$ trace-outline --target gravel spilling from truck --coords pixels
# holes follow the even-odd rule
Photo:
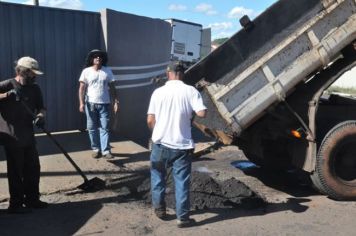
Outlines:
[[[240,207],[249,208],[257,208],[261,207],[265,205],[265,203],[261,197],[260,197],[243,183],[234,178],[231,178],[224,181],[219,181],[213,178],[207,174],[198,172],[193,172],[192,178],[191,191],[191,207],[195,209],[229,208],[236,208]],[[172,203],[174,203],[174,192],[169,197]]]
[[[222,181],[216,179],[210,176],[208,173],[193,171],[190,192],[190,196],[191,208],[197,210],[223,208],[244,208],[251,209],[265,206],[266,202],[262,198],[243,183],[236,179],[232,178]],[[128,199],[132,199],[132,198],[140,200],[147,204],[151,204],[150,182],[150,178],[147,172],[142,172],[141,174],[128,178],[120,184],[112,185],[112,188],[114,188],[121,193],[126,192],[124,196]],[[168,177],[166,192],[166,203],[168,208],[175,209],[175,200],[174,183],[170,174]]]

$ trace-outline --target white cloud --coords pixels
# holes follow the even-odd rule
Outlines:
[[[207,27],[211,28],[212,38],[212,40],[220,38],[229,38],[241,29],[241,26],[237,23],[239,22],[233,22],[228,21],[224,22],[217,22],[208,24]]]
[[[224,30],[231,29],[233,26],[232,22],[221,22],[217,23],[212,23],[207,26],[213,30]]]
[[[228,18],[241,18],[243,15],[254,16],[257,14],[253,9],[249,9],[242,7],[234,7],[233,10],[232,8],[228,14]]]
[[[183,11],[187,10],[187,6],[179,4],[170,4],[168,8],[168,10],[173,11]]]
[[[214,15],[218,14],[218,12],[214,10],[209,10],[211,11],[208,11],[204,14],[211,16],[209,15]]]
[[[215,22],[217,23],[212,23],[207,26],[207,27],[211,28],[212,35],[212,39],[223,38],[229,37],[233,35],[235,33],[241,28],[237,23],[231,22]]]
[[[218,39],[221,38],[229,38],[234,34],[238,31],[237,30],[235,31],[224,31],[216,32],[212,32],[212,40]]]
[[[79,10],[83,9],[83,3],[80,1],[82,0],[39,0],[39,5],[42,6],[53,7],[57,8],[74,9]],[[28,0],[23,3],[30,5],[33,5],[34,0]]]
[[[202,3],[198,5],[195,8],[195,9],[198,13],[199,12],[203,13],[207,15],[216,15],[218,12],[215,10],[214,9],[212,5],[204,3]]]

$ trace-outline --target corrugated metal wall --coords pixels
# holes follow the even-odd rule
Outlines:
[[[107,32],[105,36],[109,59],[108,64],[112,70],[117,80],[115,84],[117,95],[120,102],[120,110],[117,115],[112,116],[113,125],[112,126],[113,131],[142,145],[147,145],[151,133],[147,127],[146,119],[147,115],[147,111],[151,95],[156,85],[152,82],[152,78],[158,76],[165,75],[165,70],[170,58],[170,50],[172,30],[170,24],[163,20],[134,15],[107,9],[101,11],[102,19],[102,23]]]
[[[91,49],[98,48],[102,48],[103,42],[103,37],[100,17],[100,13],[58,9],[0,2],[0,81],[14,76],[14,61],[20,57],[25,56],[30,56],[35,58],[39,61],[41,69],[45,72],[44,76],[39,77],[37,81],[42,89],[46,106],[48,111],[47,126],[50,131],[56,131],[77,129],[85,127],[85,121],[83,115],[78,112],[78,79],[84,64],[84,60],[87,54]]]

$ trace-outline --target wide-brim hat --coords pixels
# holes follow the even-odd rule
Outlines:
[[[102,58],[102,65],[106,66],[108,59],[107,54],[108,53],[102,50],[96,49],[92,50],[88,53],[86,60],[86,65],[88,66],[92,66],[93,64],[93,58],[98,57],[98,56]]]

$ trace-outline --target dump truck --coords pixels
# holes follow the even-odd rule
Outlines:
[[[341,200],[356,200],[356,98],[327,91],[333,82],[356,65],[355,47],[356,49],[356,0],[279,0],[251,21],[246,15],[240,19],[242,28],[219,47],[185,71],[185,82],[195,86],[200,90],[209,113],[205,119],[194,118],[194,123],[205,133],[218,139],[224,143],[235,144],[244,152],[247,158],[262,168],[276,169],[297,168],[309,174],[315,188],[331,198]]]

